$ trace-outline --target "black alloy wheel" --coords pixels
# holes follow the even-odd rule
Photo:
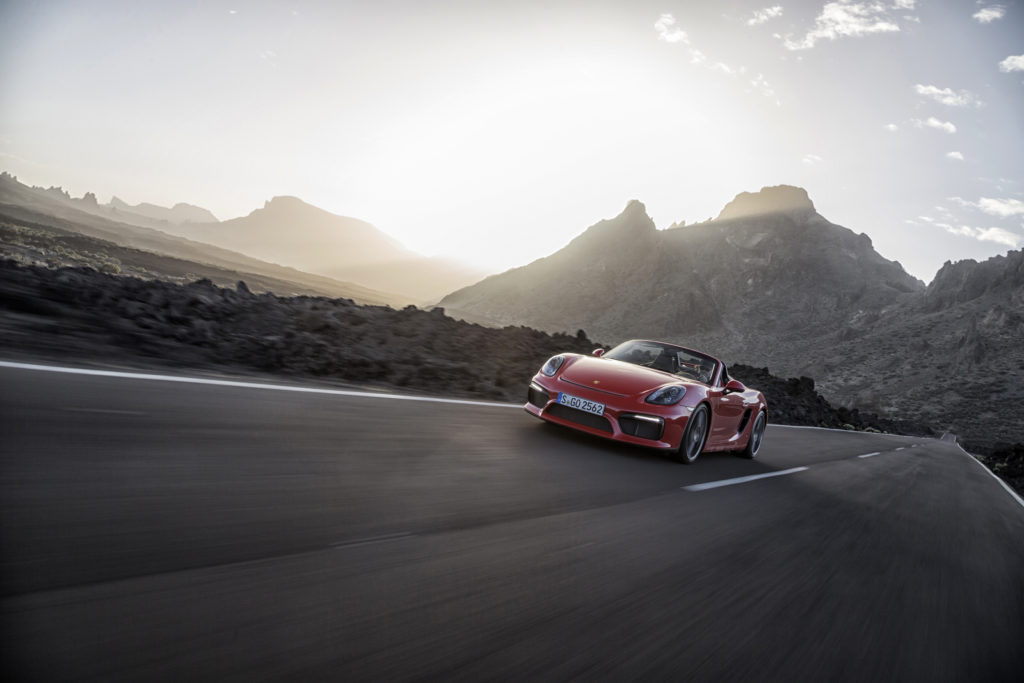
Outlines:
[[[741,457],[751,459],[755,459],[762,445],[766,426],[766,412],[760,411],[753,425],[751,433],[746,446],[740,453]]]
[[[675,456],[677,461],[686,464],[692,464],[700,454],[706,441],[709,423],[708,412],[706,405],[701,404],[694,411],[688,421],[678,450]]]

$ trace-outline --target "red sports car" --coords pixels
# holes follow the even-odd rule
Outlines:
[[[601,349],[594,350],[593,357],[571,353],[557,355],[548,360],[530,383],[525,411],[542,419],[592,434],[624,442],[672,451],[678,461],[691,464],[704,451],[735,451],[747,458],[755,458],[762,444],[767,420],[767,404],[762,394],[729,377],[724,363],[704,353],[668,343],[643,340],[633,340],[622,343],[606,353]]]

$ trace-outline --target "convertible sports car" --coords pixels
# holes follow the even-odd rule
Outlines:
[[[755,458],[762,444],[767,420],[767,404],[762,394],[729,377],[724,363],[704,353],[667,343],[643,340],[626,341],[606,353],[601,349],[594,350],[593,357],[571,353],[559,354],[549,359],[531,381],[525,411],[547,421],[614,440],[671,451],[678,461],[690,464],[704,451],[734,451],[746,458]]]

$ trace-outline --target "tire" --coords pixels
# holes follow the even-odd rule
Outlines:
[[[756,458],[763,442],[764,433],[766,428],[766,412],[760,411],[754,422],[748,442],[745,448],[739,452],[740,456],[747,459],[752,459]]]
[[[678,449],[674,456],[676,460],[684,464],[692,464],[700,454],[706,442],[709,426],[709,412],[706,405],[700,404],[689,419]]]

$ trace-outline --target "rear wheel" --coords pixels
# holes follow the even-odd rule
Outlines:
[[[739,454],[743,457],[749,459],[755,459],[761,447],[766,427],[766,415],[764,411],[760,411],[756,419],[755,419],[747,445]]]
[[[707,407],[703,404],[697,407],[689,419],[678,450],[675,455],[676,460],[685,464],[692,464],[700,454],[704,446],[707,437],[709,420]]]

